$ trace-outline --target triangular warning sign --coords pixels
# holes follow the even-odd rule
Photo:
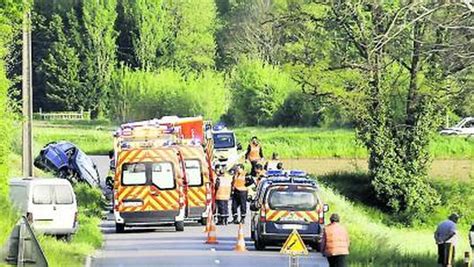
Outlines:
[[[295,229],[294,229],[284,244],[280,252],[281,254],[298,255],[308,255],[308,251],[306,247],[297,230]]]

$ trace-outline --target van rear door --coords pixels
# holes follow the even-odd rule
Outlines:
[[[54,209],[54,193],[52,185],[40,184],[35,184],[32,188],[31,206],[28,211],[32,215],[33,223],[33,227],[38,230],[48,232],[45,230],[54,227],[55,210]]]
[[[53,218],[53,222],[54,228],[58,230],[62,229],[66,230],[75,228],[76,215],[77,211],[77,207],[73,191],[71,186],[64,184],[60,185],[54,185],[54,193]]]

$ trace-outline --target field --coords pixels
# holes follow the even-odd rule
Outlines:
[[[254,135],[259,137],[263,145],[266,158],[270,157],[272,152],[278,152],[282,158],[290,159],[327,158],[362,159],[367,158],[367,151],[356,141],[354,131],[347,129],[292,128],[237,128],[235,133],[245,149],[249,139]],[[52,141],[67,140],[76,144],[88,154],[106,154],[112,147],[112,133],[116,127],[105,121],[52,122],[34,121],[34,129],[35,151],[39,151],[41,147]],[[430,148],[431,153],[435,159],[474,159],[474,138],[436,136]],[[17,135],[19,139],[22,135]]]

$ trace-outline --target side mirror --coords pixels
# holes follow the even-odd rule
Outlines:
[[[242,146],[241,143],[238,143],[237,146],[237,150],[242,150]]]
[[[324,204],[323,207],[323,212],[325,212],[325,213],[329,211],[329,205],[328,204]]]

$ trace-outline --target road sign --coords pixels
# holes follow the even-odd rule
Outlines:
[[[286,254],[294,256],[295,255],[308,255],[308,251],[306,247],[297,230],[293,228],[293,230],[284,244],[280,252],[282,254]]]

